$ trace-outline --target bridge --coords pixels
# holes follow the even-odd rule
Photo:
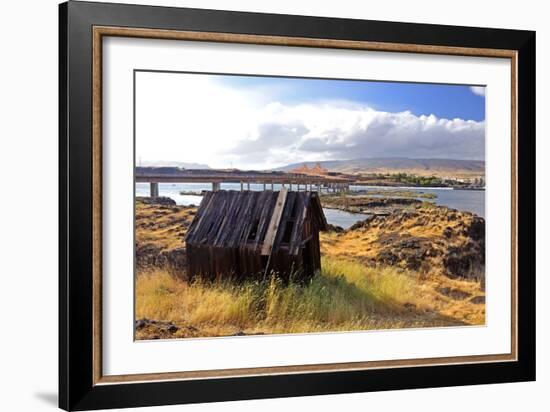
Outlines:
[[[319,191],[336,192],[349,191],[349,185],[356,180],[344,175],[311,175],[298,173],[249,171],[233,170],[205,169],[182,169],[174,167],[135,167],[135,182],[150,183],[150,197],[159,197],[158,183],[207,183],[212,185],[212,191],[219,191],[222,183],[240,183],[240,190],[250,190],[250,184],[263,184],[263,190],[274,190],[274,185],[277,184],[290,190],[294,188],[298,191]]]

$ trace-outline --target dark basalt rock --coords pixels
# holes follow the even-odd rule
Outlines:
[[[166,267],[180,272],[187,267],[187,258],[186,249],[183,247],[166,251],[162,251],[157,258],[157,267]]]
[[[135,321],[135,329],[139,330],[143,329],[147,327],[152,328],[162,335],[162,334],[167,332],[172,334],[178,331],[180,328],[171,322],[159,321],[143,318]],[[154,339],[158,339],[160,336],[155,334],[151,337]]]
[[[471,241],[460,247],[451,247],[444,258],[443,263],[449,277],[458,278],[477,278],[483,275],[483,271],[481,269],[484,265],[484,249],[482,249],[479,243],[475,243]]]
[[[471,303],[476,304],[485,304],[485,296],[476,296],[470,299],[470,301]]]
[[[444,229],[443,234],[445,238],[449,239],[453,236],[454,232],[452,228],[448,226]]]
[[[361,221],[359,221],[355,223],[346,230],[351,231],[362,229],[365,229],[369,227],[371,222],[376,218],[374,217],[369,217]]]
[[[165,268],[177,275],[185,272],[187,265],[187,257],[185,248],[183,247],[170,250],[162,250],[158,247],[151,244],[144,244],[136,243],[136,262],[137,266],[143,268],[160,267]]]
[[[395,212],[388,216],[374,216],[359,222],[350,227],[347,231],[360,230],[364,231],[377,230],[380,236],[373,241],[378,249],[378,253],[369,264],[396,266],[406,269],[425,272],[435,271],[452,278],[479,279],[484,284],[485,246],[485,219],[468,213],[444,207],[421,207],[416,209],[399,212]],[[423,227],[426,227],[426,237],[415,235],[424,233]],[[432,235],[440,230],[441,235]],[[414,230],[415,236],[411,234]]]
[[[399,260],[399,256],[391,251],[386,249],[378,254],[377,259],[379,262],[388,265],[394,265],[398,263],[400,259]]]
[[[410,270],[419,270],[424,264],[428,264],[428,257],[437,256],[440,252],[433,247],[433,242],[429,239],[418,237],[412,237],[402,236],[395,233],[391,233],[380,237],[379,242],[386,247],[378,254],[377,258],[378,262],[387,265],[395,265],[401,262],[401,266]]]
[[[135,322],[135,327],[136,329],[140,329],[144,328],[147,324],[147,319],[140,319]]]
[[[151,244],[136,243],[136,251],[135,249],[136,257],[136,265],[139,267],[150,267],[155,266],[158,256],[160,252],[160,248]]]
[[[475,216],[472,221],[470,225],[467,229],[467,235],[474,240],[479,241],[485,241],[485,221],[483,218]]]
[[[146,204],[153,205],[159,205],[176,206],[176,202],[171,198],[169,197],[158,197],[154,198],[148,197],[136,197],[136,200]]]
[[[336,225],[328,224],[327,225],[327,231],[329,232],[333,232],[340,233],[344,232],[344,229],[341,227]]]

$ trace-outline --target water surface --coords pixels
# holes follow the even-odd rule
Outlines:
[[[436,199],[429,199],[417,198],[426,201],[431,201],[438,205],[445,206],[459,210],[471,212],[485,218],[485,191],[457,190],[446,188],[391,187],[367,186],[350,186],[351,191],[386,190],[390,191],[403,190],[412,191],[418,193],[430,193],[436,195]],[[211,184],[197,183],[159,183],[159,195],[172,198],[179,205],[199,205],[203,197],[198,194],[202,191],[212,189]],[[328,223],[342,227],[346,229],[358,221],[364,220],[369,215],[358,213],[351,213],[339,210],[323,208]],[[149,196],[149,183],[136,183],[136,196]],[[240,190],[240,183],[221,183],[221,190]],[[263,184],[250,184],[250,190],[263,190]],[[273,190],[279,190],[282,186],[275,184]],[[180,192],[192,192],[197,194],[180,194]],[[266,188],[271,189],[270,184]],[[243,188],[247,189],[246,183]]]

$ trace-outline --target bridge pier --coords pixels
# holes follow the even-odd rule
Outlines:
[[[274,191],[274,184],[275,183],[271,182],[271,191]]]
[[[266,191],[266,183],[263,183],[263,191]]]
[[[215,192],[220,190],[221,188],[221,183],[219,182],[212,182],[212,191]]]
[[[250,182],[247,182],[247,191],[250,191]]]
[[[244,184],[242,180],[240,183],[240,191],[242,192],[244,189]]]
[[[158,183],[156,182],[151,182],[150,185],[150,196],[151,198],[155,198],[159,197],[159,192]]]

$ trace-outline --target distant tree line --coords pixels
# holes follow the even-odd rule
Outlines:
[[[484,179],[479,177],[467,179],[451,178],[442,178],[434,176],[422,176],[401,172],[399,173],[375,173],[365,174],[361,177],[368,179],[375,179],[379,181],[388,181],[405,185],[425,187],[455,187],[459,188],[478,187],[484,187]]]
[[[410,185],[425,186],[444,186],[447,184],[443,180],[437,177],[433,176],[420,176],[404,173],[398,173],[391,176],[398,182]]]

